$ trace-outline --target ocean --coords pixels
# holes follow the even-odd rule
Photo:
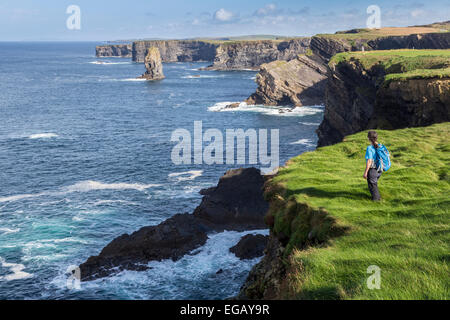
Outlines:
[[[82,264],[89,256],[98,254],[103,247],[117,236],[135,231],[144,226],[158,224],[176,213],[191,212],[200,202],[199,190],[216,185],[219,178],[229,169],[243,166],[235,164],[173,164],[171,154],[175,143],[171,141],[172,131],[181,128],[193,131],[194,121],[202,121],[203,129],[215,128],[225,133],[225,129],[279,129],[280,165],[292,157],[315,148],[317,141],[316,130],[323,116],[323,108],[319,106],[297,108],[292,112],[280,113],[276,108],[242,106],[232,110],[223,108],[227,103],[245,100],[256,88],[254,71],[198,71],[210,63],[164,63],[165,79],[156,83],[134,79],[145,71],[144,65],[134,63],[124,58],[95,58],[95,43],[77,42],[2,42],[0,46],[0,299],[222,299],[237,294],[251,267],[260,260],[241,261],[228,251],[246,233],[268,234],[267,230],[240,232],[228,231],[210,235],[206,245],[177,261],[149,262],[152,268],[146,271],[125,271],[110,277],[82,283],[80,290],[68,289],[66,272],[69,266]]]

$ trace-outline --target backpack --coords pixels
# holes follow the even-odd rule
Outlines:
[[[378,171],[388,171],[391,166],[390,154],[388,150],[384,145],[380,144],[379,143],[379,147],[375,149],[378,157]]]

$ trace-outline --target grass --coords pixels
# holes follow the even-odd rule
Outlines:
[[[413,34],[438,33],[448,32],[450,24],[447,22],[443,23],[437,23],[432,25],[422,26],[400,27],[386,27],[378,29],[371,29],[365,28],[355,29],[348,31],[339,31],[333,34],[319,34],[316,36],[340,40],[355,40],[359,39],[367,41],[385,37],[394,36],[405,36]]]
[[[285,288],[280,298],[303,299],[449,299],[450,222],[449,210],[450,178],[449,174],[450,144],[448,140],[450,126],[449,122],[421,128],[412,128],[390,131],[378,130],[380,141],[389,148],[392,158],[392,168],[381,176],[379,185],[383,200],[377,203],[370,200],[366,181],[362,177],[365,166],[364,154],[367,143],[367,131],[346,137],[344,142],[305,153],[291,160],[268,185],[266,196],[271,202],[271,208],[266,219],[276,235],[286,239],[285,257],[289,260]],[[366,285],[367,269],[371,264],[381,268],[381,289],[369,290]]]
[[[414,79],[431,78],[443,78],[450,77],[450,50],[419,50],[403,49],[401,50],[386,50],[362,52],[345,52],[336,54],[330,61],[328,65],[333,66],[343,62],[356,61],[362,65],[365,70],[369,70],[375,67],[381,67],[386,74],[385,81]]]

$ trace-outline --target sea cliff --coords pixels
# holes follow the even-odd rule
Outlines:
[[[325,96],[325,109],[324,118],[318,130],[319,146],[329,145],[342,141],[344,136],[371,128],[394,129],[417,126],[423,126],[450,120],[450,50],[392,50],[388,51],[376,51],[364,53],[342,53],[335,56],[329,63],[331,73],[327,84]]]
[[[322,69],[328,69],[328,63],[331,58],[338,53],[353,51],[366,51],[396,49],[450,49],[450,32],[437,32],[433,28],[431,33],[399,35],[389,35],[389,33],[401,33],[396,29],[400,29],[404,33],[419,31],[424,32],[427,28],[418,29],[414,28],[389,28],[384,33],[366,30],[349,31],[342,33],[312,36],[306,54],[313,63],[308,63],[299,68],[299,62],[295,62],[280,68],[281,64],[277,62],[262,65],[257,77],[258,89],[245,101],[249,104],[288,105],[325,104],[325,81],[321,81],[321,85],[317,85],[317,78],[326,73]],[[315,98],[311,100],[307,92],[314,92]],[[294,87],[287,85],[287,83],[294,83]],[[293,80],[293,70],[297,72]]]
[[[96,46],[96,56],[99,57],[114,57],[131,58],[132,56],[132,45],[130,44],[117,44],[113,45],[104,45]]]
[[[362,177],[364,166],[364,150],[368,143],[366,131],[346,137],[343,142],[305,153],[290,160],[278,173],[265,183],[265,197],[269,204],[269,210],[265,220],[270,228],[270,235],[263,259],[254,266],[236,299],[447,299],[448,257],[448,243],[446,235],[450,232],[450,221],[447,196],[450,191],[448,171],[448,159],[450,122],[425,127],[378,131],[380,141],[389,147],[392,159],[392,168],[382,175],[380,186],[382,202],[371,201],[366,182]],[[367,284],[374,270],[381,270],[381,290],[375,290]]]

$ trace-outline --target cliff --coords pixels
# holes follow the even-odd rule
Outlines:
[[[450,190],[448,170],[448,158],[450,126],[448,122],[427,127],[392,130],[378,130],[379,140],[390,148],[392,160],[392,168],[382,175],[379,185],[383,202],[371,202],[366,181],[361,177],[364,167],[364,152],[368,143],[366,131],[346,137],[343,142],[305,153],[290,160],[265,186],[265,197],[269,202],[269,211],[264,220],[270,227],[270,237],[265,256],[251,271],[237,298],[244,299],[448,299],[448,245],[447,236],[450,231],[450,218],[448,214],[448,194]],[[374,270],[381,270],[381,290],[372,290],[374,274]]]
[[[145,56],[148,48],[155,47],[159,49],[161,56],[163,62],[179,62],[202,61],[213,61],[216,53],[217,44],[211,42],[191,40],[152,40],[150,41],[135,41],[132,45],[132,60],[135,62],[144,62]]]
[[[331,74],[327,83],[325,95],[325,107],[324,118],[318,130],[319,146],[329,145],[342,141],[344,136],[370,128],[393,129],[415,126],[423,126],[450,120],[450,50],[392,50],[361,53],[344,53],[336,55],[330,62]]]
[[[300,38],[296,39],[279,41],[272,40],[250,41],[239,41],[224,43],[217,47],[215,57],[212,65],[206,68],[212,70],[228,70],[251,69],[258,70],[260,65],[277,60],[288,60],[295,59],[298,54],[305,53],[309,46],[310,38]]]
[[[96,56],[99,57],[116,57],[131,58],[132,56],[132,45],[130,44],[122,44],[118,45],[106,45],[96,46]]]
[[[376,31],[361,29],[326,35],[318,35],[311,38],[309,46],[306,52],[309,59],[313,63],[311,68],[309,63],[303,64],[301,68],[297,61],[283,67],[281,63],[274,62],[263,66],[257,76],[258,90],[247,99],[247,104],[291,105],[325,104],[325,86],[326,80],[321,81],[319,86],[316,81],[323,75],[329,61],[336,54],[343,52],[366,50],[365,51],[405,48],[416,49],[445,49],[450,48],[450,33],[440,32],[434,28],[425,27],[421,28],[408,27],[406,28],[384,28]],[[314,92],[315,99],[310,100],[305,92]],[[421,34],[409,34],[412,32],[424,32]],[[295,72],[296,79],[293,78]],[[288,83],[293,85],[289,87]],[[298,70],[293,73],[294,69]]]
[[[250,105],[260,104],[267,105],[290,105],[295,106],[323,104],[323,94],[327,77],[327,67],[305,55],[300,55],[289,61],[277,61],[262,65],[259,72],[256,77],[256,82],[258,85],[256,92],[249,97],[245,102]]]
[[[149,80],[160,80],[165,78],[163,71],[162,61],[158,48],[154,47],[150,47],[147,51],[147,53],[145,59],[145,64],[146,72],[138,78],[143,78]]]

